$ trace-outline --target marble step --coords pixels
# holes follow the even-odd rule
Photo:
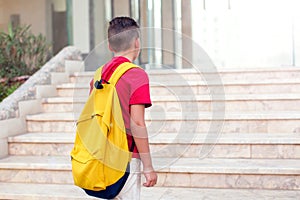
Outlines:
[[[289,190],[300,190],[300,164],[299,159],[218,159],[178,158],[154,158],[153,159],[154,166],[158,173],[159,177],[157,186],[172,187],[212,188],[268,189]],[[70,156],[10,156],[0,160],[0,182],[19,183],[72,184],[73,182],[71,171]]]
[[[300,134],[294,134],[227,134],[220,135],[218,139],[213,142],[208,140],[208,136],[204,134],[186,134],[162,133],[164,134],[149,135],[150,147],[153,157],[179,157],[196,158],[200,156],[205,156],[209,158],[253,158],[292,159],[300,159]],[[75,136],[74,134],[66,133],[28,133],[8,138],[9,148],[9,154],[11,155],[48,156],[69,155],[72,148]],[[211,149],[208,153],[204,150]]]
[[[264,190],[230,189],[196,188],[167,187],[156,187],[148,188],[142,187],[141,194],[141,200],[183,200],[181,199],[198,200],[200,199],[205,200],[249,200],[258,199],[271,200],[275,199],[282,200],[296,200],[300,195],[300,191],[294,190]],[[86,195],[83,190],[73,185],[63,184],[44,184],[4,183],[0,183],[0,199],[23,200],[41,199],[46,200],[62,200],[85,199],[95,199]]]
[[[232,80],[245,80],[280,79],[287,79],[300,78],[300,69],[295,67],[283,67],[279,68],[259,68],[253,69],[249,68],[243,69],[238,68],[234,69],[218,69],[217,72],[206,72],[193,69],[187,69],[155,70],[147,70],[150,80],[155,80],[153,81],[162,80],[174,80],[178,79],[191,80],[197,80],[201,79],[206,80],[214,79],[220,77],[225,81]],[[76,72],[70,76],[70,82],[77,83],[87,83],[93,78],[94,72]]]
[[[166,81],[156,82],[150,83],[151,87],[150,91],[152,96],[155,95],[172,95],[176,96],[189,95],[191,96],[207,94],[249,94],[290,93],[300,93],[300,79],[279,79],[277,80],[259,80],[255,82],[251,80],[247,81],[239,80],[225,82],[209,83],[202,81],[183,81],[174,82]],[[65,84],[61,84],[57,86],[57,91],[59,96],[74,96],[78,97],[83,96],[87,96],[89,92],[89,83],[67,83]]]
[[[21,200],[43,199],[44,200],[71,200],[76,199],[80,200],[91,199],[97,199],[87,196],[83,190],[73,185],[67,184],[45,184],[23,183],[14,183],[0,182],[0,199]]]
[[[178,97],[174,96],[152,96],[152,102],[153,106],[149,109],[157,109],[157,107],[161,107],[164,111],[181,111],[182,109],[193,110],[194,106],[187,107],[186,104],[195,104],[196,108],[200,111],[210,111],[214,109],[215,104],[220,104],[225,103],[225,111],[245,111],[249,110],[256,111],[265,111],[269,110],[276,111],[288,110],[295,111],[300,111],[300,93],[298,94],[255,94],[235,95],[233,94],[224,96],[220,96],[198,95],[194,97],[192,96],[182,96]],[[78,111],[82,109],[88,97],[53,97],[51,98],[46,98],[42,99],[43,106],[44,112],[71,112]]]
[[[83,190],[73,185],[69,184],[48,184],[26,183],[14,183],[0,182],[0,199],[21,200],[43,199],[44,200],[58,200],[89,199],[97,199],[87,196]]]
[[[294,112],[290,111],[286,112],[282,111],[254,112],[231,112],[221,113],[201,112],[197,113],[193,112],[146,112],[145,118],[148,127],[148,131],[154,134],[164,132],[172,132],[176,133],[181,132],[187,132],[191,133],[195,132],[206,133],[220,130],[222,127],[222,133],[241,133],[239,132],[248,133],[300,133],[300,113],[296,111]],[[76,120],[79,113],[73,113],[44,113],[33,115],[27,115],[26,118],[28,132],[74,132],[76,128]]]

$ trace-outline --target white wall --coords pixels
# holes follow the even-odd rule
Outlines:
[[[4,1],[2,0],[0,0],[0,31],[5,28],[6,20],[5,22],[4,11]]]
[[[29,0],[31,1],[25,0],[0,0],[0,30],[2,29],[6,31],[8,25],[10,21],[10,16],[13,14],[19,14],[20,16],[20,23],[22,24],[31,25],[31,29],[34,34],[38,34],[40,33],[46,36],[47,36],[47,29],[46,18],[47,18],[45,10],[46,10],[46,0]]]
[[[212,59],[217,67],[268,67],[289,66],[293,64],[293,51],[292,30],[293,8],[297,6],[300,7],[300,1],[292,0],[205,0],[206,9],[203,8],[203,0],[192,0],[193,40],[203,48]],[[295,19],[296,27],[295,25],[296,38],[295,40],[296,64],[300,65],[298,53],[300,48],[299,23]],[[197,60],[197,55],[194,55],[194,59]],[[228,7],[228,2],[230,2],[230,10]]]

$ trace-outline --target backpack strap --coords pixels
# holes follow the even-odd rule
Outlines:
[[[97,69],[94,75],[94,79],[96,79],[96,80],[100,78],[102,74],[102,70],[104,66],[101,66],[101,67]]]
[[[104,83],[113,84],[115,86],[121,76],[127,71],[132,68],[136,68],[136,67],[140,68],[140,67],[130,62],[125,62],[121,64],[120,64],[113,73],[110,78],[108,82],[104,80],[101,79],[102,72],[103,68],[103,66],[97,69],[94,75],[94,84],[98,84],[95,82],[98,81],[101,85],[103,80]]]
[[[134,64],[129,62],[125,62],[118,66],[116,70],[114,71],[109,80],[110,83],[115,85],[118,81],[121,76],[127,71],[132,68],[136,68],[136,67],[140,68],[140,67]],[[135,146],[135,142],[133,136],[131,136],[132,138],[132,143],[129,149],[130,152],[133,152]]]
[[[121,76],[127,71],[132,68],[134,68],[138,67],[138,66],[130,62],[125,62],[121,64],[120,64],[113,73],[110,78],[108,82],[111,84],[117,85],[116,84]]]

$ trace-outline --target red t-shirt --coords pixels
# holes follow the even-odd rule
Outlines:
[[[116,88],[120,102],[121,107],[125,126],[127,135],[128,147],[130,150],[133,140],[130,129],[130,105],[135,105],[140,104],[145,105],[146,108],[151,106],[150,92],[149,85],[149,79],[147,73],[143,69],[139,68],[132,68],[123,74],[117,83]],[[115,57],[110,61],[103,67],[102,75],[102,79],[108,81],[110,77],[116,68],[121,64],[125,62],[131,62],[127,58],[119,56],[121,57]],[[139,158],[137,147],[135,145],[133,152],[133,158]],[[93,80],[91,80],[90,85],[90,93],[94,86]]]

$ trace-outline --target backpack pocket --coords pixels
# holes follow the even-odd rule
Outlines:
[[[76,185],[82,188],[96,191],[105,190],[106,186],[104,176],[104,168],[102,163],[98,160],[91,156],[85,148],[81,148],[77,146],[73,150],[71,154],[72,170],[73,177],[75,185]]]

